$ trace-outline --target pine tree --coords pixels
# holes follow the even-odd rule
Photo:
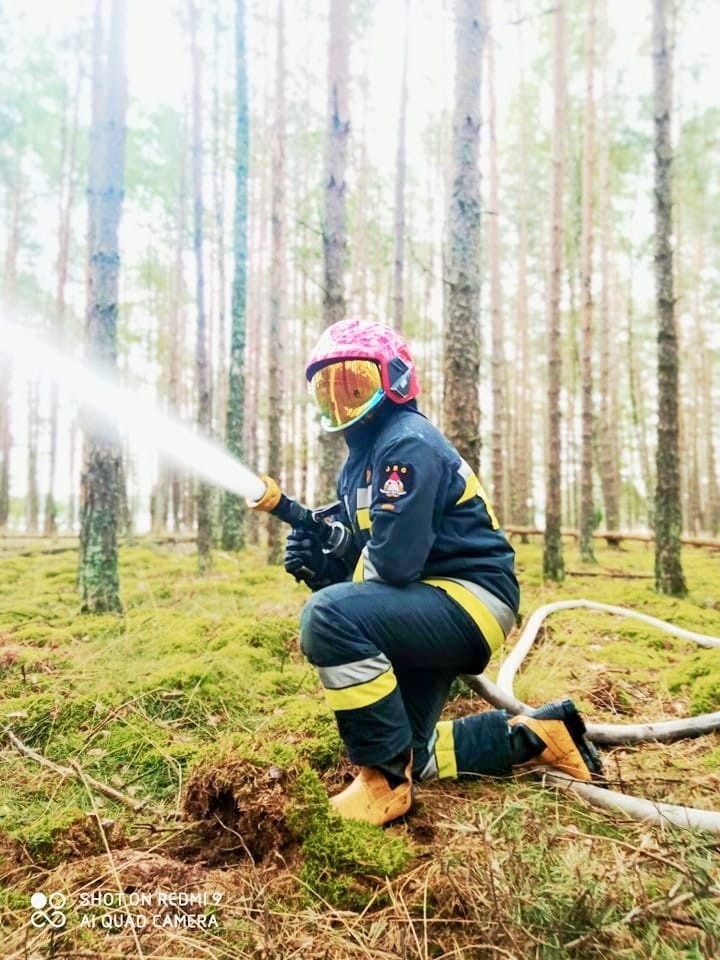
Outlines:
[[[655,190],[655,275],[658,318],[658,431],[656,458],[655,527],[655,585],[658,592],[678,596],[686,595],[687,589],[681,562],[681,547],[682,519],[680,499],[678,404],[678,348],[674,306],[672,231],[672,167],[673,153],[671,139],[671,53],[668,41],[667,18],[668,0],[654,0],[653,35]]]
[[[244,449],[245,395],[245,367],[247,264],[249,128],[247,90],[247,71],[245,53],[245,0],[235,0],[235,88],[236,92],[235,113],[235,199],[233,228],[234,266],[231,309],[230,360],[226,422],[226,445],[232,454],[242,460]],[[227,550],[239,550],[245,545],[244,508],[241,498],[227,492],[223,498],[222,517],[222,547]]]
[[[325,211],[323,229],[324,271],[323,321],[325,328],[345,318],[346,309],[345,285],[346,235],[346,181],[347,143],[350,129],[348,88],[349,72],[350,0],[330,0],[330,18],[328,72],[328,122],[325,164]],[[320,439],[320,495],[323,500],[335,497],[336,479],[342,456],[342,447],[338,435],[322,432]]]
[[[125,68],[125,45],[127,0],[113,0],[106,39],[102,28],[101,5],[99,0],[95,4],[93,72],[93,117],[91,137],[88,234],[89,238],[87,345],[89,357],[110,375],[117,369],[118,276],[119,272],[118,232],[124,189],[125,127],[127,84]],[[85,464],[83,473],[79,571],[79,586],[83,612],[98,613],[120,610],[117,540],[121,488],[121,457],[119,441],[111,429],[88,425],[85,432]]]
[[[554,70],[553,168],[550,282],[548,320],[548,430],[545,506],[545,530],[543,560],[543,573],[545,578],[557,581],[564,579],[564,566],[561,533],[561,426],[560,403],[561,377],[561,308],[563,214],[562,191],[565,159],[564,152],[566,88],[565,69],[565,0],[558,0],[555,10]]]
[[[453,177],[449,211],[449,230],[447,276],[448,309],[444,342],[444,387],[443,400],[444,428],[448,437],[473,469],[478,469],[480,454],[480,417],[478,392],[480,360],[480,207],[479,152],[481,70],[483,46],[487,29],[481,0],[457,0],[455,10],[456,64]]]

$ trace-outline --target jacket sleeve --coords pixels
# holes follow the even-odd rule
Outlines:
[[[444,462],[421,436],[398,438],[379,449],[373,463],[372,474],[372,496],[370,509],[371,529],[370,539],[363,549],[354,580],[380,580],[396,585],[402,585],[420,579],[440,525],[448,483],[448,469]]]

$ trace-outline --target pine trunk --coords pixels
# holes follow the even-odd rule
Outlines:
[[[270,324],[269,337],[268,391],[269,397],[268,426],[268,473],[279,481],[282,468],[282,421],[283,407],[281,361],[283,354],[282,326],[285,303],[285,219],[286,215],[285,160],[285,15],[284,0],[278,0],[275,101],[276,112],[273,135],[272,180],[272,218],[270,294],[269,313]],[[268,563],[277,564],[282,562],[284,540],[281,522],[273,517],[268,517]]]
[[[189,0],[189,14],[192,67],[192,168],[193,190],[193,246],[195,258],[196,284],[196,355],[195,359],[197,398],[197,424],[200,432],[208,437],[211,427],[211,401],[205,305],[205,287],[203,253],[203,201],[201,72],[201,60],[198,36],[198,15],[194,0]],[[200,573],[206,573],[212,565],[211,548],[212,534],[211,493],[210,486],[203,481],[198,481],[196,491],[198,568]]]
[[[449,211],[449,243],[447,269],[448,310],[444,342],[444,382],[443,405],[445,433],[474,471],[479,468],[480,452],[479,374],[480,370],[480,212],[479,149],[482,56],[486,27],[482,0],[457,0],[455,8],[456,65],[453,174]]]
[[[562,193],[564,174],[564,152],[566,86],[565,73],[565,0],[558,0],[555,10],[554,50],[554,97],[552,198],[551,251],[548,326],[548,383],[547,448],[543,574],[546,579],[560,581],[565,577],[561,533],[561,427],[560,398],[562,365],[561,354],[561,312],[560,307],[562,275],[563,213]]]
[[[327,327],[343,319],[346,311],[345,286],[344,276],[346,255],[346,165],[349,128],[349,57],[350,11],[349,0],[330,0],[330,20],[328,74],[328,126],[325,165],[325,215],[323,229],[324,271],[323,323]],[[342,457],[342,445],[338,435],[322,432],[320,439],[320,498],[324,500],[334,498],[338,471]]]
[[[655,230],[655,273],[658,322],[658,429],[656,458],[655,529],[655,585],[658,592],[675,596],[685,596],[687,589],[681,563],[681,548],[682,518],[680,500],[678,389],[679,358],[674,309],[672,231],[671,67],[671,56],[667,33],[667,16],[668,0],[654,0],[653,60],[654,74]]]
[[[247,91],[247,71],[245,53],[245,0],[236,0],[235,13],[235,81],[236,87],[235,118],[235,198],[233,228],[234,264],[231,309],[230,358],[226,420],[226,444],[229,451],[239,459],[243,459],[245,418],[245,375],[247,263],[249,130]],[[238,550],[245,546],[244,507],[242,499],[234,494],[224,493],[222,510],[222,547],[227,550]]]
[[[602,65],[600,169],[600,271],[601,279],[599,332],[600,388],[600,409],[598,425],[598,467],[605,513],[604,524],[606,530],[615,531],[620,530],[620,490],[618,436],[618,389],[616,372],[618,360],[618,327],[610,303],[611,266],[610,257],[612,238],[611,224],[612,202],[610,176],[610,144],[607,53],[608,35],[607,8],[605,8],[604,27],[602,34]]]
[[[488,222],[488,253],[490,273],[490,301],[492,356],[491,361],[492,415],[492,499],[496,513],[502,523],[508,515],[508,506],[506,499],[505,462],[505,446],[508,429],[508,418],[506,406],[506,375],[504,349],[504,331],[502,305],[500,220],[500,201],[497,135],[498,131],[495,84],[495,41],[491,32],[487,41],[488,70],[489,191],[490,208]]]
[[[404,288],[405,209],[406,175],[406,137],[408,90],[408,49],[410,13],[409,0],[405,2],[405,31],[403,51],[396,157],[395,182],[394,241],[393,286],[393,328],[398,331],[402,331],[404,314]]]
[[[593,494],[593,430],[594,422],[593,399],[593,295],[592,291],[593,271],[593,236],[594,150],[595,101],[594,94],[595,53],[595,0],[588,0],[587,15],[584,128],[583,132],[581,225],[582,316],[581,392],[582,396],[581,489],[580,502],[580,534],[579,543],[581,559],[585,562],[595,562],[593,543],[593,532],[596,524]]]
[[[58,211],[58,251],[56,269],[56,280],[54,328],[58,336],[62,336],[66,309],[66,293],[69,265],[71,216],[75,198],[75,168],[79,122],[79,106],[81,97],[82,69],[78,62],[75,86],[73,93],[66,85],[66,101],[64,105],[61,132],[61,173],[60,196]],[[54,384],[51,388],[49,438],[48,486],[45,498],[43,531],[45,536],[53,536],[57,531],[57,507],[54,490],[57,467],[58,427],[58,389]],[[69,131],[67,113],[72,108],[72,118]]]
[[[101,3],[95,3],[93,93],[93,123],[91,137],[89,204],[89,241],[87,347],[91,361],[111,375],[117,370],[117,333],[119,268],[118,235],[124,191],[125,125],[127,86],[125,67],[125,45],[127,0],[112,0],[106,48],[102,29]],[[85,463],[82,481],[79,582],[82,612],[100,613],[120,610],[117,540],[121,489],[121,447],[114,431],[88,424],[85,429]]]

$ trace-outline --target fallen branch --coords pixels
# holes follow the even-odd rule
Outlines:
[[[596,570],[592,571],[572,570],[566,570],[565,573],[570,576],[591,577],[616,578],[629,579],[654,579],[654,575],[648,574],[627,573],[619,571],[614,571]]]
[[[3,731],[4,736],[12,746],[22,754],[56,773],[63,778],[72,778],[90,786],[99,793],[122,804],[135,812],[139,812],[146,805],[146,801],[137,801],[105,784],[85,774],[75,761],[71,767],[65,767],[50,760],[25,744],[14,734],[10,728],[6,727]]]

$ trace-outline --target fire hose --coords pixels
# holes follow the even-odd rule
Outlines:
[[[497,685],[482,675],[463,675],[464,681],[492,705],[514,715],[531,712],[533,708],[514,696],[514,677],[533,646],[541,626],[549,615],[560,610],[582,608],[641,620],[668,634],[689,640],[703,647],[720,648],[720,639],[684,629],[653,617],[624,608],[581,599],[545,604],[532,614],[511,652],[501,665]],[[602,808],[618,811],[635,820],[709,832],[720,836],[720,812],[648,800],[578,781],[550,768],[541,768],[539,772],[544,785],[569,791]],[[269,513],[297,529],[312,531],[318,538],[325,554],[343,556],[349,545],[350,533],[342,523],[331,518],[338,504],[312,510],[287,497],[272,478],[263,475],[264,493],[258,500],[248,501],[250,507]],[[604,746],[650,742],[669,742],[683,738],[699,736],[720,729],[720,711],[675,720],[635,724],[587,724],[587,737],[596,744]],[[302,568],[295,575],[312,575],[312,571]]]

